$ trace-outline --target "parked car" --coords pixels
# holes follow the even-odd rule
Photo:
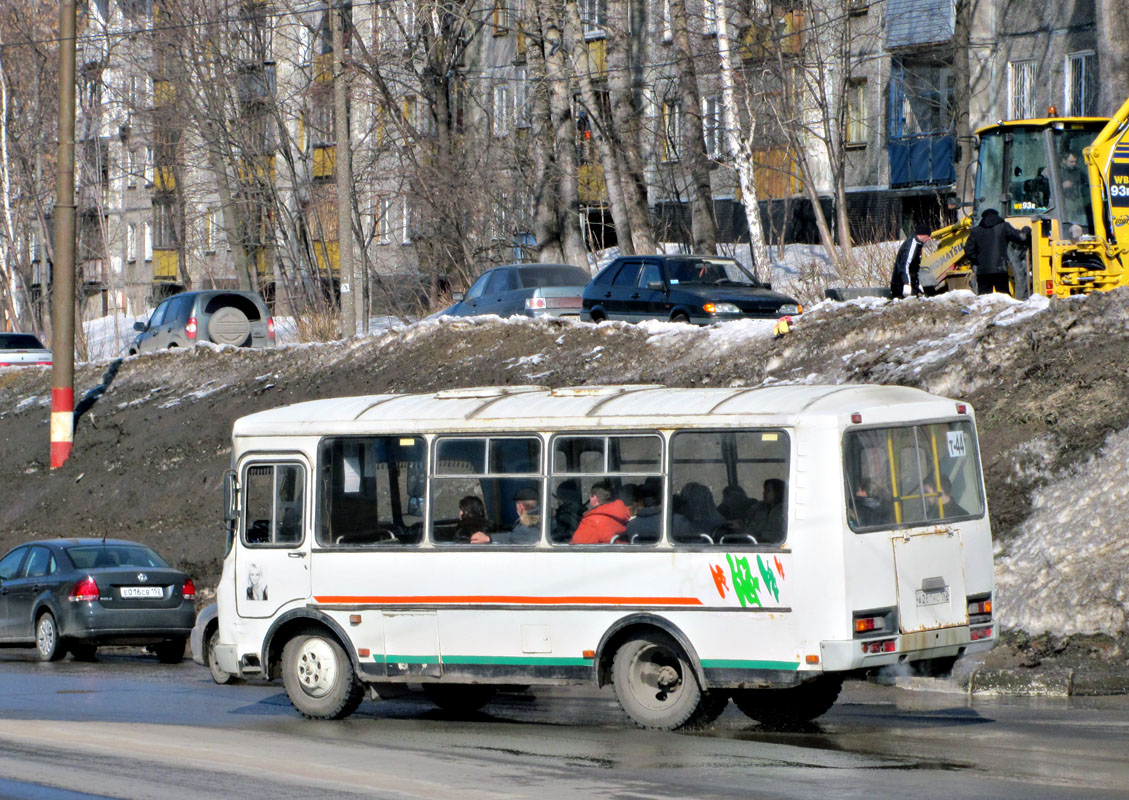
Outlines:
[[[577,266],[562,264],[514,264],[489,269],[474,282],[465,294],[458,292],[452,294],[455,304],[434,316],[469,316],[491,314],[504,316],[554,317],[579,315],[581,307],[581,295],[590,277],[588,271]]]
[[[0,367],[13,366],[52,366],[52,354],[35,335],[27,333],[0,333]]]
[[[147,321],[134,323],[134,330],[139,331],[129,348],[129,354],[178,347],[191,347],[202,341],[243,347],[265,347],[275,345],[274,322],[261,296],[254,292],[244,291],[204,290],[179,293],[168,298],[159,304]]]
[[[69,651],[78,659],[92,659],[99,645],[147,645],[163,664],[181,662],[195,618],[195,587],[191,577],[173,568],[151,548],[135,542],[115,539],[78,538],[35,541],[17,546],[0,559],[0,647],[35,647],[41,661],[58,661]]]
[[[615,259],[589,282],[583,293],[582,319],[597,322],[605,320],[637,321],[654,319],[706,324],[727,320],[755,318],[773,319],[802,313],[802,306],[793,298],[771,290],[771,286],[757,280],[736,261],[730,258],[692,255],[648,255],[644,256],[625,256]]]
[[[235,676],[225,671],[216,663],[214,650],[218,637],[218,607],[217,603],[212,603],[199,610],[190,638],[192,657],[195,662],[208,667],[214,682],[218,684],[226,684],[235,680]]]

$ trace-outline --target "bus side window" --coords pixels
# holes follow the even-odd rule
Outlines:
[[[426,448],[422,438],[406,436],[333,437],[323,440],[319,449],[320,490],[320,508],[317,538],[319,545],[350,547],[391,546],[410,546],[420,543],[422,536],[422,507],[411,501],[413,488],[418,491],[419,479],[415,476],[423,470]]]
[[[678,432],[672,439],[671,478],[673,490],[669,523],[670,536],[674,543],[699,546],[776,545],[785,542],[786,534],[790,439],[785,432],[776,430],[737,431]]]

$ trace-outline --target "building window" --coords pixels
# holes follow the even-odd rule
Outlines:
[[[868,134],[866,112],[866,79],[852,79],[848,85],[847,90],[847,145],[866,145]]]
[[[1067,116],[1091,116],[1095,114],[1098,100],[1098,89],[1096,77],[1096,56],[1092,51],[1067,54],[1065,68],[1065,94],[1064,111]]]
[[[127,149],[128,157],[128,172],[127,183],[128,187],[132,188],[136,186],[138,177],[140,173],[138,162],[139,152],[135,149]]]
[[[153,205],[154,222],[153,245],[158,250],[168,250],[176,248],[176,240],[173,220],[174,214],[171,205],[161,203]]]
[[[510,0],[495,0],[492,15],[493,32],[495,36],[507,36],[512,26],[512,12],[510,6]]]
[[[710,95],[702,99],[703,110],[702,114],[703,132],[707,153],[712,159],[721,159],[728,155],[728,144],[724,126],[724,115],[721,95]]]
[[[375,15],[374,34],[375,45],[378,48],[390,45],[395,41],[395,33],[398,26],[393,5],[388,2],[377,3]]]
[[[661,13],[662,35],[662,40],[665,44],[671,42],[673,38],[673,33],[671,17],[671,0],[662,0]]]
[[[385,245],[390,243],[392,234],[393,218],[393,199],[389,197],[379,197],[377,201],[377,209],[375,222],[374,240],[377,245]]]
[[[145,222],[143,229],[143,252],[145,261],[152,261],[153,255],[153,236],[151,223]]]
[[[596,38],[604,36],[604,30],[607,25],[607,0],[581,0],[580,9],[583,31],[586,38]]]
[[[668,101],[663,102],[662,112],[663,154],[664,161],[676,161],[680,159],[682,134],[681,130],[682,122],[681,104],[677,101]]]
[[[499,85],[494,87],[493,115],[492,132],[495,137],[502,137],[509,134],[512,114],[512,106],[511,91],[508,85]]]
[[[519,67],[514,70],[514,107],[515,127],[520,128],[529,128],[532,124],[530,89],[525,67]]]
[[[202,242],[204,253],[214,253],[216,249],[216,225],[217,221],[216,217],[217,211],[208,211],[203,216],[203,231]]]
[[[409,244],[413,241],[414,233],[414,219],[415,215],[412,202],[410,198],[404,197],[402,207],[402,223],[401,240],[402,244]]]
[[[715,35],[717,31],[718,10],[717,5],[717,0],[703,0],[703,33],[709,35]]]
[[[1037,116],[1035,103],[1036,97],[1036,61],[1031,60],[1027,61],[1008,62],[1008,113],[1009,119],[1029,119]]]
[[[143,172],[144,182],[147,187],[151,187],[153,184],[154,150],[152,146],[147,146],[145,149]]]
[[[138,224],[132,223],[126,227],[126,257],[129,262],[136,262],[138,255],[137,249],[138,245],[137,237],[138,231]]]

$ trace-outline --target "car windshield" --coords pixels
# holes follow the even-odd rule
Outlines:
[[[587,284],[590,276],[585,270],[577,267],[561,265],[563,266],[546,266],[533,269],[517,269],[523,288],[536,288],[562,286],[583,286]]]
[[[732,259],[687,259],[667,262],[668,279],[671,284],[743,285],[756,287],[761,285],[738,263]]]
[[[65,550],[78,569],[89,569],[103,567],[130,566],[139,567],[169,567],[168,563],[152,550],[140,545],[99,544],[69,547]]]
[[[38,338],[31,334],[13,333],[0,333],[0,349],[45,349],[43,345]]]

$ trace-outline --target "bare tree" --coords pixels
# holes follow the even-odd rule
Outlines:
[[[1099,70],[1099,113],[1113,115],[1129,96],[1129,17],[1123,0],[1095,0],[1100,65]]]

